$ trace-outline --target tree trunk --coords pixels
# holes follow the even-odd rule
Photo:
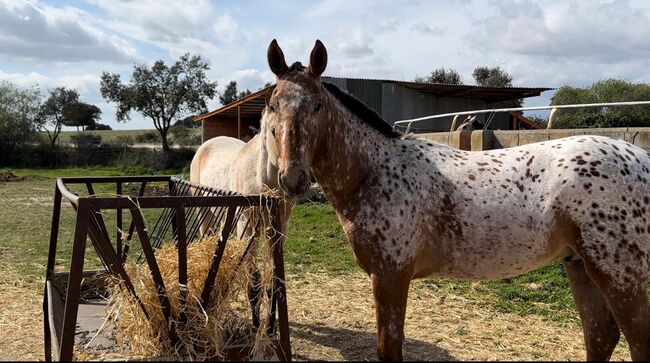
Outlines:
[[[162,147],[164,152],[166,153],[170,151],[169,142],[168,144],[167,136],[167,132],[163,130],[158,130],[161,137]]]

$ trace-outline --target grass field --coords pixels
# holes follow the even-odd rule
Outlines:
[[[89,133],[101,136],[104,143],[108,143],[116,141],[120,137],[129,137],[135,140],[136,136],[151,132],[156,132],[156,129],[143,129],[139,130],[96,130],[84,131],[84,133]],[[77,131],[62,131],[59,136],[61,145],[70,144],[72,136],[78,133]],[[47,134],[43,136],[47,138]]]
[[[0,292],[8,293],[14,289],[22,289],[37,294],[41,293],[46,264],[55,177],[61,176],[117,175],[138,174],[142,171],[135,169],[127,170],[112,168],[84,168],[80,169],[12,169],[13,174],[27,179],[19,182],[0,183],[0,229],[2,233],[0,240]],[[471,301],[470,306],[495,316],[515,316],[525,319],[535,319],[560,326],[570,326],[573,331],[579,331],[579,321],[566,279],[558,262],[537,271],[503,281],[466,281],[443,279],[425,279],[413,283],[417,301],[433,293],[440,293],[462,297],[463,301]],[[306,203],[297,206],[291,220],[285,250],[285,262],[288,275],[307,278],[312,275],[330,281],[363,281],[362,271],[356,264],[332,207],[324,203]],[[69,205],[65,204],[62,210],[60,240],[62,244],[60,250],[69,251],[75,214]],[[57,261],[63,265],[69,258],[68,251],[58,254]],[[8,358],[2,356],[2,346],[0,341],[0,360]],[[88,264],[91,266],[98,263],[89,258]],[[364,299],[372,299],[368,293]],[[322,288],[314,285],[318,292]]]

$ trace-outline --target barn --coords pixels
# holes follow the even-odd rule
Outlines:
[[[516,100],[537,96],[552,88],[496,87],[487,87],[472,85],[457,85],[407,82],[395,80],[327,77],[323,77],[323,80],[334,84],[353,95],[375,110],[390,123],[400,120],[421,117],[435,114],[504,107]],[[259,128],[260,115],[264,106],[264,100],[267,87],[239,100],[213,111],[197,116],[194,120],[202,123],[202,141],[221,135],[234,137],[244,140],[250,139]],[[537,124],[528,120],[519,113],[498,113],[490,122],[490,128],[508,130],[530,128],[538,128]],[[413,132],[434,132],[449,131],[452,118],[431,120],[419,123]],[[480,122],[485,122],[485,114],[477,116]]]

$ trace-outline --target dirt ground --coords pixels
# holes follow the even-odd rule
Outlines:
[[[472,301],[446,291],[434,289],[415,282],[411,290],[406,321],[404,355],[407,360],[585,360],[581,329],[571,323],[563,324],[546,321],[536,316],[524,317],[498,313],[478,306],[480,302]],[[337,278],[320,274],[287,277],[292,349],[295,360],[375,360],[375,328],[373,300],[367,276],[360,273]],[[0,286],[0,299],[3,303],[0,313],[0,360],[43,360],[42,335],[43,328],[41,308],[42,300],[39,286],[4,285]],[[621,342],[612,359],[629,360],[626,344]]]

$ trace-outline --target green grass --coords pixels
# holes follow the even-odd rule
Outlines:
[[[285,261],[288,273],[313,272],[317,271],[337,274],[359,270],[353,256],[351,248],[346,240],[339,222],[331,205],[322,203],[311,203],[309,204],[298,204],[295,208],[290,221],[285,250]]]
[[[44,275],[48,249],[55,177],[60,176],[140,175],[143,170],[114,168],[69,168],[65,169],[10,169],[15,175],[28,177],[28,181],[0,184],[0,231],[0,287],[4,284],[29,283],[40,288]],[[512,313],[524,316],[535,314],[552,320],[578,324],[577,315],[566,278],[561,271],[560,263],[556,262],[536,271],[518,277],[500,281],[471,281],[431,278],[413,282],[413,289],[440,290],[463,296],[477,304],[486,306],[496,312]],[[346,274],[362,272],[356,262],[332,207],[328,204],[319,203],[297,204],[291,219],[285,249],[285,262],[288,273],[297,275],[316,272],[329,274],[334,278],[344,278]],[[68,203],[64,203],[61,216],[60,245],[57,263],[63,266],[67,264],[74,225],[74,212]],[[89,244],[88,251],[87,267],[100,266]],[[106,214],[107,226],[111,226],[115,213]],[[97,189],[98,192],[112,192],[113,185]],[[144,214],[151,223],[156,217],[148,212]],[[159,174],[174,174],[178,171],[171,170]]]

